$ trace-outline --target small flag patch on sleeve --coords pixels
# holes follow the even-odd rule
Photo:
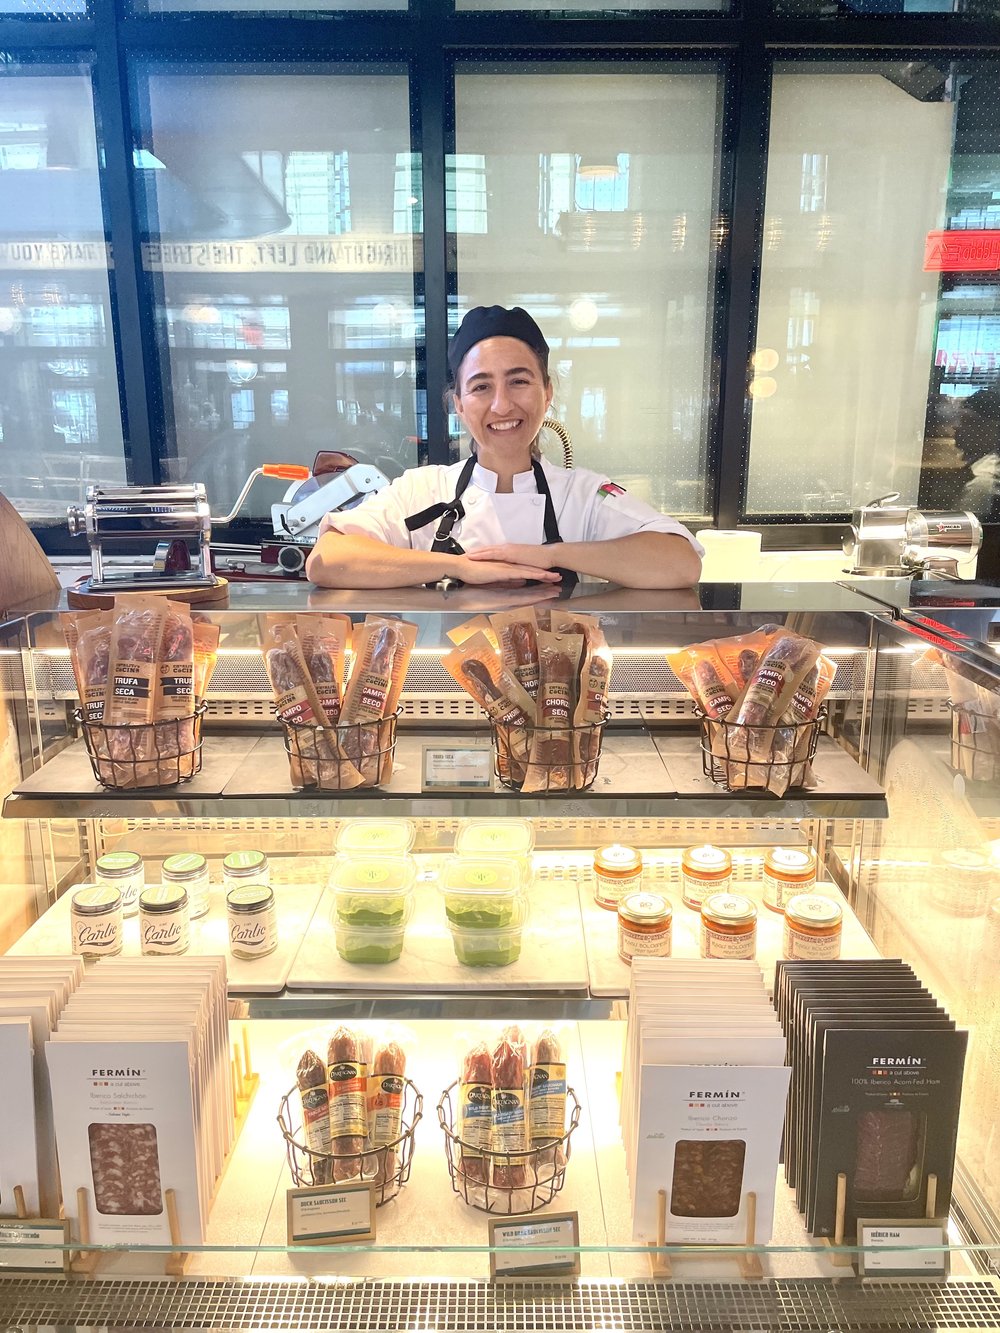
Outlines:
[[[621,496],[627,494],[624,488],[610,481],[599,487],[598,494],[601,498],[614,497]]]

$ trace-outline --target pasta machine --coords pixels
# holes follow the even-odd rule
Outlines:
[[[854,563],[848,574],[888,577],[928,574],[959,578],[958,564],[975,558],[982,544],[983,534],[981,524],[975,515],[967,511],[925,511],[897,504],[899,493],[895,492],[879,498],[855,511],[852,524],[843,542],[843,552]]]

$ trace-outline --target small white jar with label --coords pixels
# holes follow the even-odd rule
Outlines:
[[[230,945],[230,950],[234,957],[249,961],[269,955],[276,949],[278,941],[274,892],[268,885],[250,885],[230,889],[226,897]]]
[[[701,907],[701,954],[702,958],[751,959],[756,958],[757,922],[757,907],[752,900],[742,895],[723,893],[707,898]]]
[[[634,957],[670,957],[672,945],[672,906],[668,899],[658,894],[642,893],[628,896],[618,906],[618,953],[623,961],[630,964]]]
[[[165,884],[148,887],[140,896],[139,907],[141,953],[147,956],[184,954],[188,949],[190,944],[189,906],[187,893],[182,885]]]
[[[165,859],[162,866],[162,882],[182,885],[188,893],[190,919],[197,919],[207,914],[209,910],[209,900],[210,880],[207,859],[199,853],[184,853],[173,855]]]
[[[223,861],[223,882],[226,888],[247,885],[269,885],[271,881],[269,862],[266,854],[258,850],[245,850],[227,854]]]
[[[130,851],[117,851],[102,855],[97,860],[95,874],[95,884],[113,887],[120,891],[123,915],[127,918],[137,915],[139,897],[145,885],[144,864],[140,854]]]
[[[73,894],[71,901],[71,924],[72,952],[88,958],[111,957],[121,953],[123,938],[123,919],[121,895],[118,889],[107,885],[83,886]]]

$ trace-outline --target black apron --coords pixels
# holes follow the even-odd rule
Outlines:
[[[405,519],[405,525],[409,533],[418,530],[439,519],[431,549],[435,553],[465,555],[464,549],[451,534],[454,527],[465,515],[462,497],[470,482],[477,459],[471,454],[458,476],[454,498],[449,502],[439,502]],[[544,496],[544,545],[562,543],[554,507],[543,468],[537,459],[532,459],[531,464],[538,494]],[[578,577],[574,571],[557,569],[561,576],[561,588],[567,592],[576,584]],[[457,585],[461,580],[450,580]]]

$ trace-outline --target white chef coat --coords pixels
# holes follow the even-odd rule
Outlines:
[[[684,537],[701,557],[704,550],[683,525],[612,483],[605,474],[581,468],[565,469],[540,459],[551,495],[560,535],[564,542],[602,541],[645,531],[656,531]],[[410,533],[404,520],[439,502],[452,500],[465,460],[450,465],[428,465],[406,471],[385,488],[368,496],[359,506],[328,514],[321,523],[320,534],[332,528],[344,534],[370,536],[396,547],[430,551],[440,519]],[[466,515],[452,528],[452,535],[465,551],[506,543],[544,545],[544,496],[538,494],[532,470],[514,475],[512,493],[497,494],[497,475],[476,463],[469,483],[461,499]]]

